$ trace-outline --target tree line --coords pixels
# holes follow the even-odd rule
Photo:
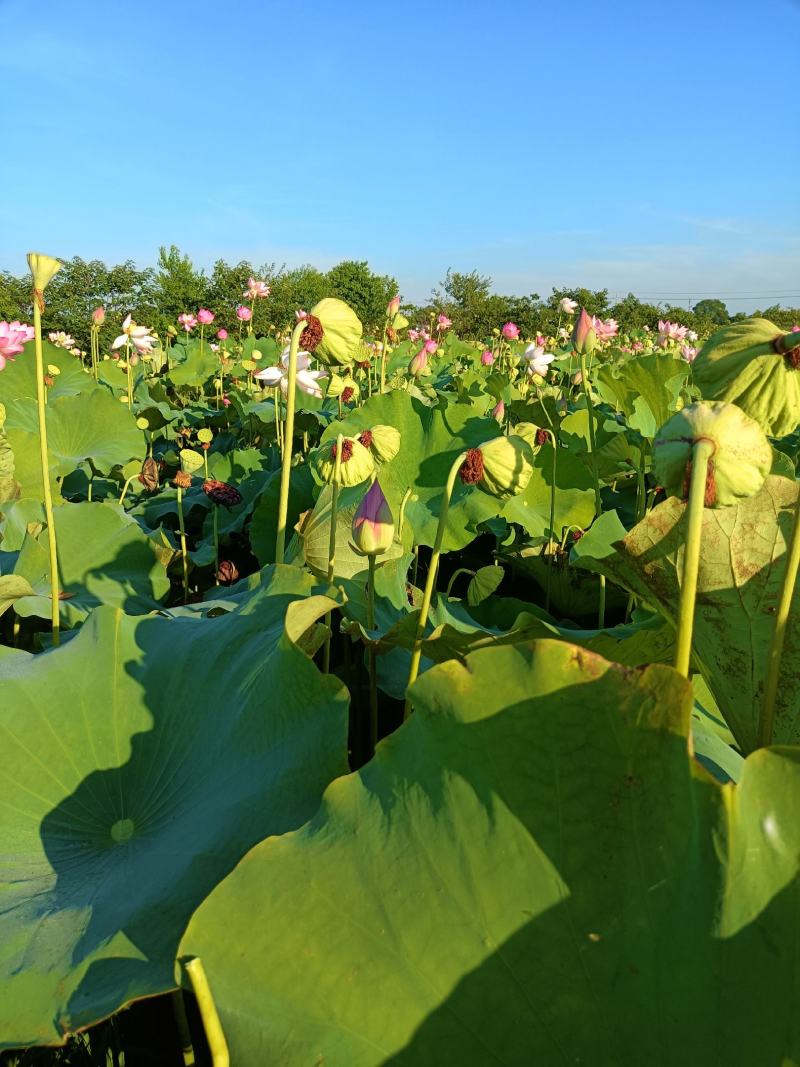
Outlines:
[[[395,278],[374,273],[366,261],[343,261],[324,273],[310,264],[291,269],[272,263],[256,265],[244,260],[232,265],[219,258],[208,273],[194,265],[175,245],[161,248],[156,266],[140,269],[130,260],[110,267],[99,260],[68,259],[47,290],[44,329],[68,332],[80,347],[88,348],[90,316],[95,307],[104,306],[107,318],[104,330],[111,338],[127,313],[163,336],[169,327],[176,327],[179,314],[206,306],[216,314],[215,327],[235,331],[240,323],[236,315],[250,276],[266,280],[272,290],[268,299],[256,301],[256,331],[284,330],[294,322],[296,309],[308,309],[324,296],[336,296],[350,303],[371,335],[381,332],[387,303],[400,290]],[[704,336],[725,323],[748,317],[741,313],[731,316],[722,300],[702,299],[691,309],[646,304],[632,294],[612,303],[607,289],[555,288],[545,300],[535,293],[523,296],[492,293],[492,279],[477,272],[450,271],[422,306],[405,302],[401,308],[413,325],[426,325],[439,314],[448,315],[460,336],[485,339],[506,322],[516,322],[524,336],[553,333],[564,320],[558,305],[567,296],[596,316],[616,318],[622,330],[656,326],[659,319],[678,321]],[[0,275],[0,320],[30,320],[32,314],[30,277],[2,271]],[[800,309],[785,309],[775,306],[757,312],[787,329],[800,321]]]

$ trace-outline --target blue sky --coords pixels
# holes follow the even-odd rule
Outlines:
[[[153,262],[160,244],[175,243],[205,266],[218,257],[328,266],[344,258],[368,259],[374,269],[395,275],[408,299],[423,298],[449,267],[490,274],[498,291],[547,294],[556,285],[585,285],[666,298],[727,294],[730,308],[800,303],[800,93],[791,47],[800,34],[800,5],[783,0],[672,3],[504,0],[408,0],[397,7],[366,0],[222,3],[207,0],[0,0],[0,115],[5,147],[0,200],[0,268],[22,271],[30,247],[62,256]]]

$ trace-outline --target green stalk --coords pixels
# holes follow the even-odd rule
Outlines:
[[[595,517],[599,518],[602,513],[602,506],[600,484],[597,464],[594,419],[594,409],[589,386],[585,352],[580,352],[581,382],[587,405],[589,430],[591,470],[593,476],[595,492]],[[598,615],[598,628],[603,629],[605,624],[605,606],[606,588],[605,575],[600,575],[600,597]]]
[[[692,459],[691,478],[687,508],[687,528],[684,547],[683,570],[681,582],[681,595],[674,665],[676,670],[688,678],[691,653],[693,625],[700,552],[706,483],[708,466],[714,447],[710,441],[701,439],[694,446]]]
[[[772,744],[773,737],[776,701],[781,662],[787,624],[793,598],[800,561],[800,495],[795,508],[793,532],[770,645],[767,676],[758,728],[758,743],[761,748]]]
[[[385,391],[385,377],[386,355],[387,337],[389,321],[387,317],[383,332],[381,356],[381,368],[380,391],[382,395]]]
[[[184,603],[188,603],[189,596],[188,579],[188,558],[184,516],[183,507],[183,490],[179,485],[177,488],[177,504],[182,561],[184,598]]]
[[[188,961],[185,965],[199,1008],[210,1053],[213,1067],[230,1067],[230,1056],[221,1023],[206,975],[200,957]]]
[[[370,754],[374,753],[378,738],[378,708],[377,685],[376,652],[372,643],[368,647],[368,662],[370,693],[369,707],[370,711],[369,727],[370,747]],[[368,631],[371,635],[375,628],[375,582],[376,556],[371,553],[368,557],[369,576],[368,581],[367,612]]]
[[[475,575],[474,571],[468,568],[459,568],[453,573],[447,586],[445,596],[448,601],[450,598],[452,589],[458,577],[463,574],[467,574],[471,576]]]
[[[43,499],[46,518],[48,537],[51,598],[51,619],[53,635],[53,645],[58,646],[60,642],[59,583],[57,540],[50,483],[46,418],[46,395],[44,379],[40,296],[35,292],[33,302],[38,421],[41,469],[43,484]]]
[[[276,563],[281,564],[284,558],[288,509],[288,502],[292,457],[292,447],[294,427],[297,360],[301,335],[306,327],[306,321],[302,318],[293,329],[291,340],[287,380],[286,414],[285,418],[282,465],[276,544]]]
[[[171,996],[174,1018],[181,1048],[181,1057],[183,1061],[184,1067],[192,1067],[195,1063],[195,1057],[188,1020],[185,1007],[183,989],[175,989]]]
[[[327,580],[330,586],[333,581],[335,570],[335,562],[338,503],[343,435],[339,434],[337,438],[337,448],[332,486],[329,540]],[[323,673],[329,673],[330,667],[332,612],[327,612],[325,620],[329,632],[325,643],[323,659]]]
[[[428,571],[419,618],[418,619],[407,687],[411,687],[418,675],[422,649],[422,644],[438,570],[442,542],[446,525],[450,502],[457,476],[466,456],[465,452],[460,454],[450,469],[440,508],[438,525]],[[411,710],[410,698],[406,696],[404,711],[404,720],[408,720]]]
[[[128,404],[129,410],[132,410],[133,404],[133,389],[132,370],[130,361],[131,357],[130,346],[130,341],[126,341],[126,369],[127,391]]]
[[[548,433],[551,438],[553,447],[552,480],[550,503],[548,546],[550,550],[548,557],[548,563],[546,577],[546,597],[545,610],[549,613],[550,605],[551,581],[551,573],[553,558],[553,546],[555,515],[557,463],[557,443],[555,433],[550,429]]]

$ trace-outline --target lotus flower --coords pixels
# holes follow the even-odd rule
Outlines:
[[[267,298],[270,294],[271,290],[265,281],[250,277],[247,282],[247,289],[243,295],[244,298],[253,301],[257,298]]]
[[[688,363],[692,363],[698,354],[698,349],[691,345],[682,344],[680,348],[681,357]]]
[[[658,325],[658,344],[663,347],[671,340],[677,342],[681,342],[685,340],[688,332],[688,328],[671,322],[668,320],[659,320]]]
[[[205,308],[200,308],[197,313],[197,321],[202,325],[210,325],[214,320],[215,316],[211,311]]]
[[[228,338],[228,331],[223,328],[218,330],[216,335],[219,340],[224,340]]]
[[[328,377],[327,372],[320,370],[310,370],[311,358],[309,352],[301,351],[297,355],[297,364],[296,387],[306,394],[321,400],[322,394],[319,382]],[[253,375],[267,387],[274,388],[280,386],[282,394],[286,395],[288,391],[288,373],[290,346],[286,346],[282,352],[280,364],[265,369]]]
[[[491,350],[487,350],[482,351],[481,357],[481,361],[482,365],[486,366],[490,366],[494,363],[495,357]]]
[[[452,320],[443,314],[439,314],[437,321],[437,330],[441,332],[451,327],[452,325]]]
[[[578,306],[578,302],[567,297],[565,297],[560,300],[559,307],[560,311],[565,314],[573,314],[576,310]]]
[[[400,296],[396,294],[389,302],[387,306],[387,318],[391,320],[398,314],[400,306]]]
[[[593,317],[592,321],[597,338],[602,341],[611,339],[618,334],[619,328],[617,321],[612,318],[603,320],[598,317]]]
[[[546,376],[550,364],[555,358],[553,354],[546,353],[541,345],[529,345],[523,354],[523,358],[529,363],[529,374],[539,374],[542,378]]]
[[[21,323],[16,320],[12,322],[0,321],[0,370],[4,369],[7,361],[12,359],[23,351],[25,343],[33,339],[34,335],[33,327]]]
[[[69,350],[73,350],[76,346],[75,338],[61,330],[48,333],[48,340],[58,347]]]
[[[178,316],[178,321],[187,333],[191,331],[197,324],[197,320],[196,316],[190,313],[184,313]]]
[[[132,343],[140,354],[149,354],[155,344],[155,338],[151,333],[148,327],[137,325],[129,313],[122,325],[122,334],[117,337],[112,344],[112,350],[118,349],[127,343]]]
[[[391,548],[394,538],[394,523],[391,511],[378,481],[375,479],[359,505],[353,520],[352,533],[354,546],[358,552],[364,555],[377,555],[385,552]]]
[[[95,326],[100,326],[104,324],[106,316],[105,310],[101,305],[93,310],[91,317],[92,321]]]
[[[520,331],[518,326],[511,322],[506,322],[502,328],[501,332],[504,338],[508,340],[515,340],[519,338]]]
[[[252,315],[252,309],[241,305],[236,308],[236,315],[239,320],[243,322],[251,321]]]
[[[590,354],[596,346],[597,338],[595,326],[596,321],[593,317],[589,316],[585,309],[582,309],[579,317],[574,327],[572,337],[573,344],[576,352],[580,354]]]

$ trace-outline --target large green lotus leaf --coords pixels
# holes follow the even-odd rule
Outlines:
[[[88,461],[98,473],[107,473],[114,467],[145,456],[145,438],[136,425],[134,416],[105,389],[91,387],[78,396],[63,396],[47,404],[47,420],[49,460],[52,483],[57,490],[57,482]],[[36,403],[27,401],[14,406],[15,425],[8,424],[8,439],[15,456],[17,480],[21,483],[23,497],[42,499],[42,488]]]
[[[563,448],[559,448],[556,466],[556,493],[554,527],[558,537],[568,525],[584,528],[590,524],[595,513],[594,483],[591,473],[581,457]],[[501,512],[508,521],[520,523],[532,537],[546,536],[549,528],[551,496],[553,481],[553,447],[549,444],[540,448],[535,456],[533,472],[525,490],[508,501]]]
[[[47,395],[50,402],[62,396],[74,395],[96,388],[94,381],[83,367],[81,359],[43,339],[43,367],[56,366],[60,372],[56,375],[51,375],[53,384],[47,387]],[[25,345],[24,352],[8,362],[0,377],[0,400],[8,405],[21,399],[36,400],[37,392],[35,355],[33,341]]]
[[[174,385],[201,387],[210,377],[219,373],[220,362],[217,353],[211,350],[207,340],[202,349],[198,341],[190,343],[187,349],[185,358],[180,361],[174,358],[170,360],[171,364],[168,376]],[[170,355],[174,357],[179,350],[179,346],[173,346]]]
[[[180,951],[202,958],[236,1067],[319,1064],[335,1067],[572,1064],[606,1067],[724,1063],[778,1067],[800,1056],[796,943],[800,825],[800,754],[797,749],[764,750],[747,761],[739,787],[720,787],[688,757],[686,740],[692,704],[691,687],[667,666],[632,672],[566,643],[544,641],[483,651],[430,670],[411,690],[416,713],[363,770],[330,785],[318,815],[300,831],[258,844],[200,906],[190,923]]]
[[[404,512],[404,542],[432,546],[435,539],[443,493],[449,471],[460,452],[498,436],[499,430],[495,419],[479,417],[469,405],[450,405],[443,409],[428,407],[401,389],[369,399],[343,422],[332,422],[321,437],[322,442],[335,440],[338,434],[355,435],[375,425],[390,425],[401,433],[401,443],[398,455],[380,467],[379,479],[397,524],[402,501],[410,489]],[[444,552],[462,548],[474,538],[478,524],[500,513],[504,502],[474,486],[463,485],[457,478],[442,546]]]
[[[758,721],[776,609],[785,571],[787,543],[790,537],[798,491],[797,483],[770,475],[760,493],[731,507],[704,510],[693,647],[697,662],[740,748],[746,753],[756,748]],[[652,605],[674,624],[678,615],[685,529],[685,505],[672,497],[654,509],[622,539],[609,544],[602,538],[595,546],[591,531],[573,549],[576,565],[604,574]],[[796,589],[787,629],[778,688],[774,737],[776,743],[800,743],[800,591]]]
[[[253,552],[262,566],[275,561],[275,556],[281,477],[280,470],[271,476],[263,488],[253,511],[250,529],[250,540]],[[289,485],[287,531],[286,543],[288,548],[294,527],[303,513],[314,506],[314,481],[307,463],[292,468]]]
[[[88,1025],[134,999],[171,988],[176,947],[192,911],[255,842],[300,826],[316,811],[324,787],[346,768],[347,693],[336,678],[323,676],[295,643],[334,602],[325,596],[303,597],[304,578],[296,571],[300,594],[264,588],[239,610],[216,619],[131,618],[116,609],[99,608],[67,645],[35,657],[20,654],[0,660],[0,735],[2,739],[0,845],[0,1047],[61,1042],[67,1032]]]
[[[0,548],[5,552],[18,552],[21,548],[31,523],[36,528],[41,527],[45,521],[45,515],[43,503],[39,500],[32,498],[5,502],[0,513]]]
[[[596,386],[601,397],[624,414],[629,425],[648,439],[653,439],[660,428],[679,407],[681,391],[690,373],[689,364],[679,356],[669,353],[654,352],[648,355],[631,358],[620,364],[607,364],[601,367],[595,376]]]
[[[352,527],[355,514],[367,491],[364,484],[340,489],[337,506],[334,576],[338,578],[353,578],[356,574],[368,572],[367,557],[355,551],[352,540]],[[303,524],[302,535],[305,563],[319,579],[327,578],[330,543],[332,490],[330,486],[324,486],[312,511]],[[401,557],[404,553],[400,541],[396,540],[380,558],[382,562]]]
[[[18,489],[14,474],[15,469],[13,452],[8,442],[4,427],[6,412],[5,406],[0,402],[0,505],[12,499],[16,496]]]
[[[102,604],[117,607],[132,615],[145,614],[159,607],[158,601],[167,594],[170,584],[163,566],[157,557],[154,543],[118,504],[81,502],[55,508],[54,515],[58,542],[61,591],[60,616],[64,626],[79,625],[92,609]],[[15,602],[17,615],[50,618],[51,609],[47,531],[36,537],[27,534],[13,573],[30,583],[34,595],[25,595]]]

